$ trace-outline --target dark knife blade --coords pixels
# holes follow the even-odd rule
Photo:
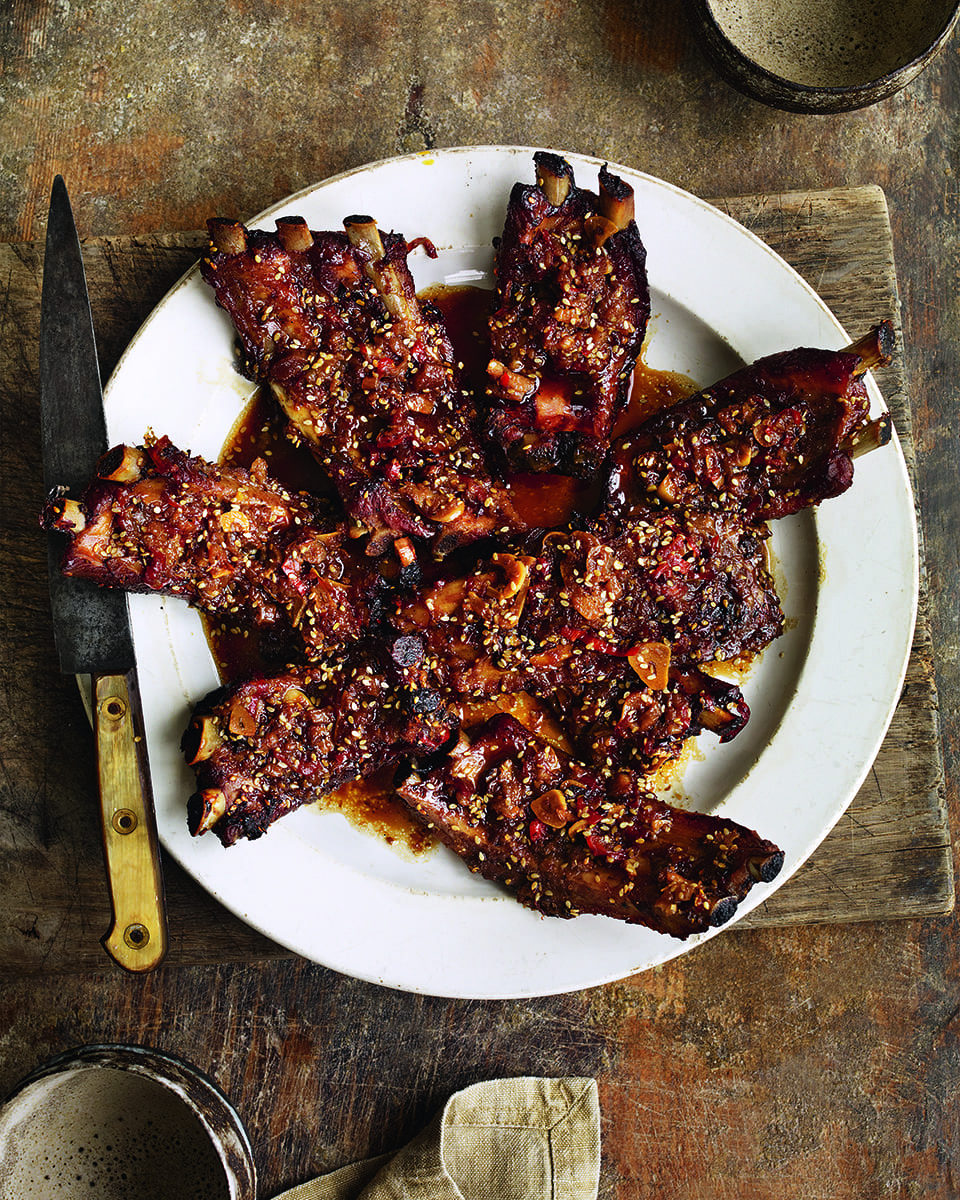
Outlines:
[[[145,971],[157,966],[166,952],[167,935],[161,870],[127,599],[123,593],[65,577],[59,570],[67,538],[51,531],[48,548],[54,632],[62,671],[91,677],[106,864],[115,922],[102,941],[113,958],[128,970]],[[45,488],[81,493],[108,445],[96,345],[79,240],[65,183],[58,175],[52,189],[44,262],[40,335],[41,414]]]
[[[79,242],[67,190],[60,175],[53,184],[44,259],[40,338],[40,386],[45,491],[61,487],[79,496],[98,459],[108,448],[95,336]],[[92,674],[103,671],[126,672],[136,664],[125,595],[63,576],[58,568],[66,545],[66,535],[52,533],[49,541],[51,593],[56,643],[63,673]]]

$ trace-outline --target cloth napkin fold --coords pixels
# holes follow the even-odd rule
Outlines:
[[[577,1077],[555,1078],[520,1077],[478,1083],[454,1095],[426,1128],[401,1151],[358,1162],[284,1192],[276,1200],[544,1200],[595,1200],[598,1191],[600,1156],[599,1105],[595,1080]]]

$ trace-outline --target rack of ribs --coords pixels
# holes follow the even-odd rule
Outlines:
[[[449,739],[455,721],[435,693],[398,686],[391,664],[383,661],[376,648],[367,647],[343,660],[331,660],[304,668],[227,685],[209,694],[196,707],[181,744],[186,758],[195,771],[197,787],[188,803],[188,827],[194,836],[210,831],[227,847],[241,838],[256,839],[276,820],[306,803],[317,800],[351,779],[363,778],[411,754],[430,755]]]
[[[613,445],[605,502],[608,511],[623,516],[662,506],[738,512],[747,523],[756,525],[795,513],[843,493],[853,482],[853,458],[890,440],[892,430],[889,413],[870,421],[868,396],[863,377],[867,370],[889,363],[895,337],[889,320],[874,327],[867,335],[840,351],[801,348],[764,357],[688,399],[659,412]]]
[[[570,918],[583,913],[598,914],[649,927],[682,939],[728,922],[755,881],[771,882],[780,871],[785,856],[775,845],[735,822],[719,817],[674,808],[656,798],[641,775],[623,770],[606,776],[574,760],[506,714],[495,717],[471,733],[462,730],[453,749],[438,762],[415,762],[395,790],[409,807],[474,872],[509,889],[525,905],[547,916]]]
[[[212,243],[200,271],[232,320],[240,342],[242,371],[251,379],[268,385],[288,420],[291,436],[306,445],[333,481],[345,511],[372,557],[387,553],[397,539],[424,538],[439,557],[464,544],[523,528],[505,487],[490,475],[475,431],[473,398],[464,388],[449,336],[436,308],[418,300],[407,260],[412,246],[396,233],[381,233],[369,216],[346,217],[343,232],[314,232],[299,216],[278,219],[276,234],[247,229],[240,223],[219,218],[207,222]],[[418,244],[434,255],[432,245],[422,238]]]
[[[687,740],[708,728],[726,742],[744,727],[750,713],[739,688],[700,671],[700,664],[737,659],[757,652],[781,633],[783,617],[759,538],[725,515],[692,514],[690,521],[671,511],[618,530],[615,524],[598,522],[594,531],[550,532],[536,555],[496,554],[469,573],[442,576],[396,599],[386,618],[397,634],[392,655],[405,676],[439,692],[452,702],[525,692],[549,704],[581,754],[598,766],[628,765],[649,773],[677,760]]]
[[[384,583],[372,562],[355,552],[343,523],[330,514],[324,503],[308,493],[292,493],[268,476],[263,458],[255,461],[251,468],[223,467],[183,452],[163,436],[138,447],[116,446],[100,459],[95,477],[78,500],[55,490],[46,500],[41,524],[69,535],[62,563],[63,574],[127,591],[178,596],[217,622],[257,631],[268,655],[314,658],[361,638],[374,618]]]
[[[671,662],[689,664],[728,661],[759,652],[782,632],[783,617],[774,584],[766,566],[762,539],[730,514],[667,510],[622,523],[600,518],[585,530],[554,531],[545,536],[536,554],[496,553],[468,573],[436,573],[429,583],[397,597],[388,620],[402,637],[419,640],[435,685],[454,694],[478,696],[525,689],[546,696],[560,688],[572,691],[606,676],[617,661],[627,662],[644,682],[664,687]]]
[[[559,472],[591,479],[606,458],[613,426],[626,405],[631,376],[643,343],[650,312],[645,250],[634,219],[634,190],[604,167],[599,172],[597,194],[576,185],[571,166],[557,154],[536,153],[536,185],[514,185],[496,255],[497,304],[489,320],[490,357],[485,422],[486,435],[513,471]]]

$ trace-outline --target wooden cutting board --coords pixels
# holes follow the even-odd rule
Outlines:
[[[98,944],[110,917],[99,839],[91,736],[75,684],[58,673],[49,614],[44,541],[35,519],[42,499],[37,360],[43,246],[25,243],[0,245],[0,402],[0,512],[4,528],[0,546],[0,653],[4,664],[2,777],[3,802],[0,806],[0,975],[114,968]],[[757,927],[943,915],[953,910],[954,894],[950,840],[942,796],[942,762],[929,628],[921,579],[921,609],[906,683],[888,735],[867,780],[839,823],[808,863],[740,926]],[[899,331],[899,307],[890,226],[882,190],[866,188],[721,199],[713,202],[775,248],[817,290],[853,336],[881,319],[891,318]],[[90,240],[83,248],[105,378],[144,318],[203,250],[205,235],[193,232]],[[165,865],[171,932],[170,964],[243,961],[288,954],[223,909],[167,857]],[[893,414],[911,473],[914,467],[909,396],[899,355],[876,378]]]

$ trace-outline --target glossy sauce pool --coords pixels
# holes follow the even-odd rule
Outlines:
[[[270,475],[291,490],[312,492],[336,500],[328,478],[305,448],[293,445],[285,435],[286,421],[269,395],[258,393],[238,420],[221,452],[221,464],[248,467],[257,456],[266,459]],[[365,780],[352,781],[313,805],[325,812],[341,812],[353,826],[381,838],[403,854],[417,854],[434,847],[428,833],[413,822],[392,789],[393,769],[388,768]],[[441,309],[465,378],[481,395],[487,360],[485,325],[491,292],[478,288],[436,286],[419,295]],[[550,528],[564,524],[574,511],[591,511],[599,497],[598,484],[558,475],[516,475],[507,481],[516,509],[531,526]],[[698,386],[685,376],[650,369],[640,360],[634,373],[629,403],[614,432],[619,435],[629,431],[653,413],[695,392]],[[204,620],[207,638],[222,681],[245,679],[269,669],[261,657],[255,637],[242,630],[215,625]],[[477,723],[498,712],[508,712],[551,742],[564,747],[563,734],[546,708],[530,696],[494,697],[461,713],[465,724]]]

